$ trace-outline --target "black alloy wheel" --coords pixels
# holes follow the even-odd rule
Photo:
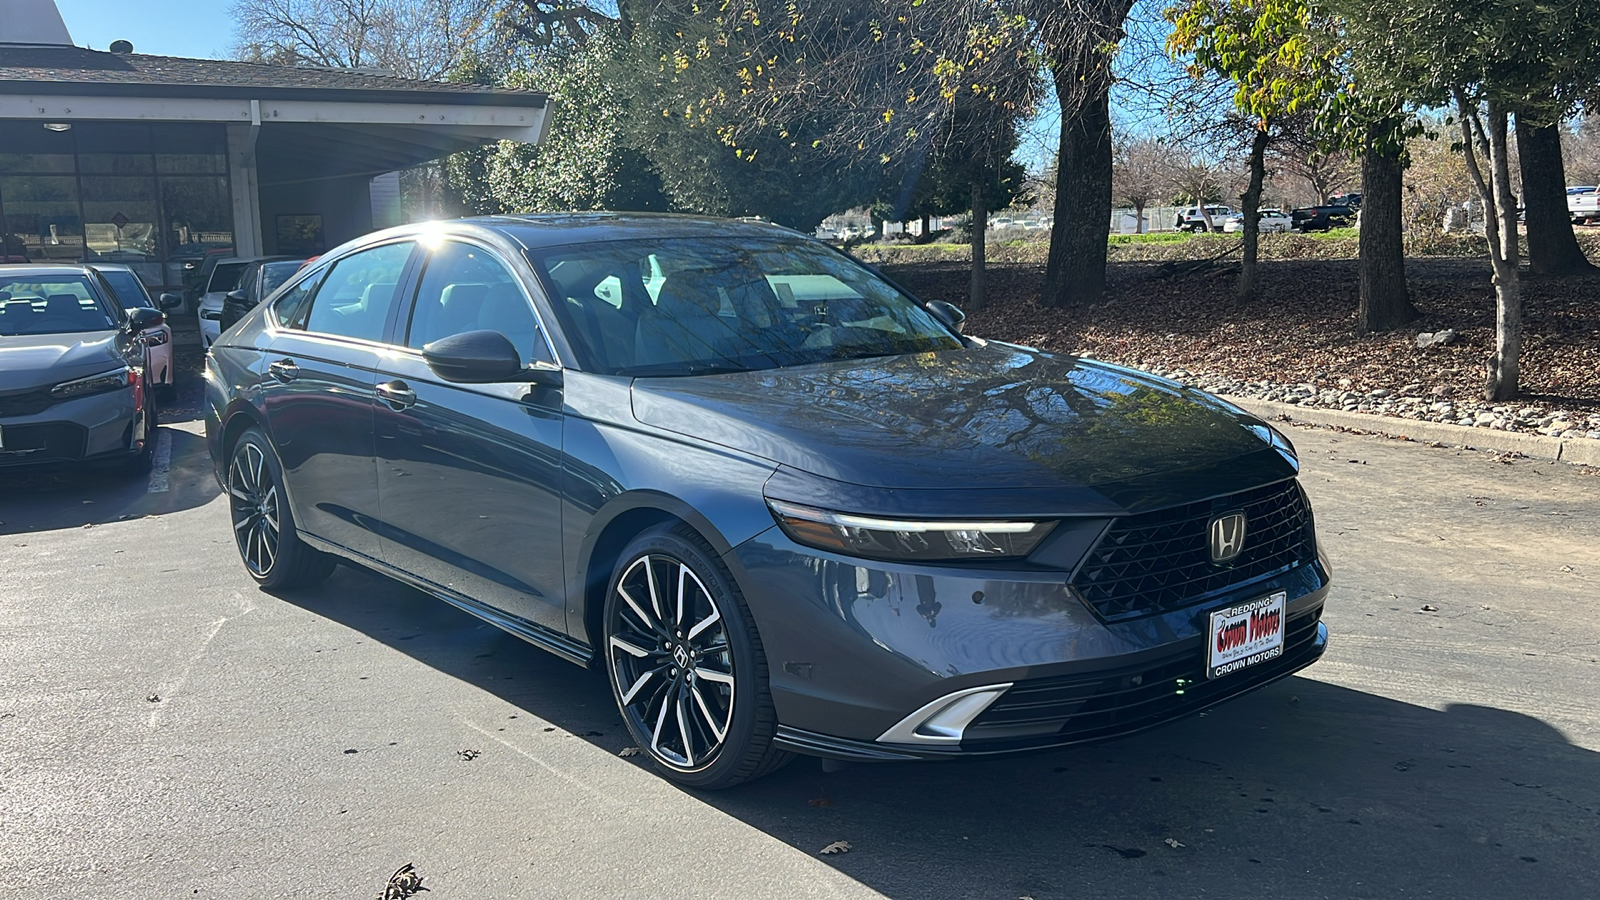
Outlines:
[[[694,530],[681,526],[657,528],[640,536],[624,551],[609,583],[604,614],[604,650],[609,680],[622,717],[635,741],[671,779],[687,786],[710,789],[729,787],[774,770],[790,757],[771,745],[776,723],[769,690],[765,660],[758,636],[729,573],[706,542]]]
[[[289,588],[307,586],[322,581],[331,573],[336,563],[336,559],[306,545],[295,531],[292,514],[282,491],[282,470],[269,442],[259,430],[252,428],[242,434],[234,446],[226,473],[233,530],[241,557],[251,577],[265,588]]]

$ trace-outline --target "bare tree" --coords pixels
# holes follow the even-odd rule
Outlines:
[[[1568,177],[1573,185],[1600,185],[1600,115],[1586,114],[1577,119],[1570,128],[1564,128],[1561,137],[1562,149]]]
[[[1325,146],[1314,129],[1310,115],[1292,116],[1280,124],[1280,130],[1269,151],[1286,174],[1304,182],[1314,196],[1314,203],[1319,205],[1327,202],[1328,198],[1356,180],[1360,174],[1360,167],[1347,151]]]
[[[1173,149],[1157,139],[1137,138],[1119,142],[1113,148],[1113,197],[1134,207],[1136,216],[1136,231],[1143,234],[1147,231],[1144,211],[1147,206],[1170,193]]]
[[[243,59],[299,65],[382,69],[403,77],[424,80],[439,80],[458,67],[489,34],[500,0],[236,0],[231,10],[236,22],[235,56]]]

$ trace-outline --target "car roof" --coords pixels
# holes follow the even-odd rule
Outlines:
[[[136,274],[132,268],[123,264],[95,263],[85,263],[85,267],[90,267],[102,272],[110,271],[121,272]]]
[[[293,257],[287,256],[247,256],[243,257],[225,257],[217,259],[214,263],[218,266],[230,264],[246,264],[254,262],[261,262],[293,259]]]
[[[777,224],[681,214],[601,211],[486,216],[436,221],[395,227],[357,239],[351,245],[363,245],[388,238],[441,233],[469,233],[474,230],[485,230],[497,233],[528,250],[577,244],[669,237],[713,237],[758,236],[815,239],[809,236]],[[344,255],[341,247],[326,256]]]
[[[26,263],[24,264],[6,264],[0,265],[0,273],[8,275],[49,275],[70,274],[87,275],[90,266],[86,264],[50,264]]]

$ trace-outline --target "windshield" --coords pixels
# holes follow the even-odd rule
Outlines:
[[[129,271],[113,270],[101,270],[101,274],[113,289],[117,301],[123,308],[154,307],[136,275]]]
[[[226,292],[236,289],[243,271],[250,264],[243,262],[225,263],[215,265],[206,290],[207,293]]]
[[[670,376],[767,369],[829,361],[960,348],[960,341],[912,299],[858,263],[823,246],[799,240],[739,237],[627,241],[558,248],[529,256],[545,285],[562,327],[587,370],[605,374]]]
[[[260,297],[254,298],[258,300],[270,295],[299,270],[304,262],[300,260],[267,263],[263,267],[263,271]]]
[[[10,277],[0,276],[0,336],[34,335],[104,331],[116,329],[119,323],[110,316],[95,295],[85,275],[19,275]]]

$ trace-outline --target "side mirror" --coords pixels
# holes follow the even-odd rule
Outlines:
[[[560,368],[547,364],[537,365],[532,369],[525,369],[514,345],[505,335],[493,330],[475,330],[445,337],[425,345],[422,350],[424,359],[432,371],[444,380],[457,383],[494,383],[524,379],[541,384],[560,384]]]
[[[244,289],[239,289],[225,293],[225,300],[237,303],[245,303],[247,300],[247,295]]]
[[[170,310],[178,308],[184,305],[184,298],[182,294],[174,293],[161,293],[158,299],[158,306],[163,310]]]
[[[961,309],[950,303],[940,300],[932,300],[925,303],[925,308],[951,330],[957,333],[964,333],[964,324],[966,317]]]
[[[159,326],[165,322],[165,315],[161,310],[145,307],[139,307],[129,311],[127,317],[127,326],[130,332],[137,333]]]

